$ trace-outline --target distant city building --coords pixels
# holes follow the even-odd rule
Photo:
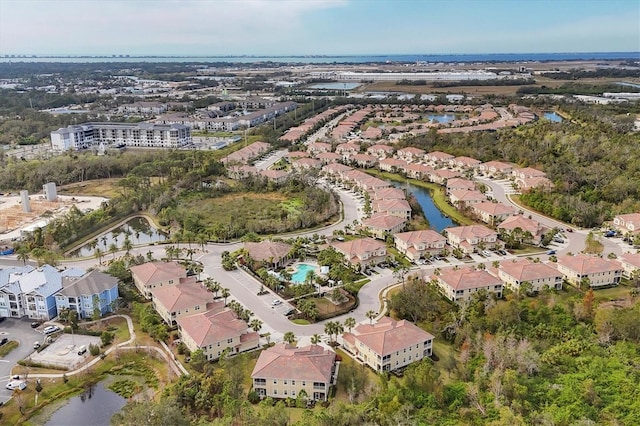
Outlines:
[[[62,151],[86,149],[102,144],[116,146],[163,148],[178,148],[192,143],[191,132],[188,126],[177,124],[124,123],[87,123],[80,125],[74,125],[51,132],[51,142],[53,151]]]

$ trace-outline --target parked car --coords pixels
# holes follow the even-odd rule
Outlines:
[[[33,348],[37,350],[38,349],[39,349],[41,345],[40,342],[36,341],[34,344]]]
[[[7,342],[8,344],[8,338],[4,337],[5,338],[0,339],[0,346],[2,346],[6,344]]]
[[[37,328],[40,324],[39,322],[31,322],[31,328]]]
[[[61,329],[57,326],[47,326],[43,331],[44,334],[46,335],[54,333],[60,330]]]
[[[23,381],[13,380],[6,384],[6,389],[11,390],[18,389],[23,390],[27,388],[26,382]]]
[[[610,231],[605,232],[604,236],[607,237],[614,237],[616,236],[616,232],[612,230],[608,230]]]
[[[487,250],[483,250],[482,253],[485,257],[489,257],[493,254],[491,252]]]
[[[83,345],[79,347],[77,354],[80,356],[86,353],[87,351],[87,347],[84,345]]]
[[[271,304],[272,306],[276,306],[282,304],[282,301],[278,299],[273,299],[275,300],[272,300]]]
[[[556,253],[556,251],[554,250],[549,250],[547,253],[547,255],[555,255]]]

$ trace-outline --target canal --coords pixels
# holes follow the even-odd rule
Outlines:
[[[410,192],[416,199],[423,211],[425,217],[430,224],[430,228],[438,232],[439,232],[448,227],[458,226],[451,218],[443,214],[436,206],[428,190],[424,188],[416,186],[408,182],[399,182],[389,180],[389,182],[396,187]]]

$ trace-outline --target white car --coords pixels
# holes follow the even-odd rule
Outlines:
[[[27,388],[26,382],[17,380],[13,380],[9,382],[8,382],[6,386],[6,389],[11,390],[18,389],[23,390]]]
[[[275,300],[272,300],[271,304],[272,306],[276,306],[282,304],[282,301],[277,299],[273,299]]]
[[[44,334],[46,335],[51,334],[60,330],[60,328],[56,326],[47,326],[43,331]]]

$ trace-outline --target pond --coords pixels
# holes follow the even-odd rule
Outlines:
[[[356,88],[360,86],[360,83],[346,83],[332,82],[330,83],[319,83],[309,86],[309,88],[314,89],[339,90],[351,90]]]
[[[407,182],[403,183],[400,182],[390,181],[395,187],[408,190],[412,194],[413,194],[423,211],[425,217],[429,223],[431,229],[437,232],[439,232],[448,227],[457,226],[457,224],[449,217],[443,214],[435,205],[428,190],[424,188],[413,185]]]
[[[122,409],[126,403],[126,399],[104,387],[104,384],[101,382],[92,386],[79,395],[69,399],[68,403],[53,413],[44,426],[84,426],[89,425],[96,426],[109,425],[111,417]]]
[[[445,124],[456,120],[456,115],[452,114],[431,114],[426,117],[432,122],[441,123]]]
[[[551,121],[555,123],[559,123],[563,121],[563,119],[560,115],[555,112],[551,111],[552,112],[544,112],[543,115],[544,118]]]
[[[147,219],[142,217],[133,218],[133,219],[107,233],[100,235],[93,240],[98,244],[95,246],[100,248],[104,254],[107,254],[112,243],[116,244],[118,248],[122,247],[126,235],[129,234],[129,239],[133,245],[147,244],[166,240],[166,235],[159,231],[149,223]],[[80,248],[70,253],[71,256],[90,257],[94,255],[94,247],[93,242],[89,242]]]

